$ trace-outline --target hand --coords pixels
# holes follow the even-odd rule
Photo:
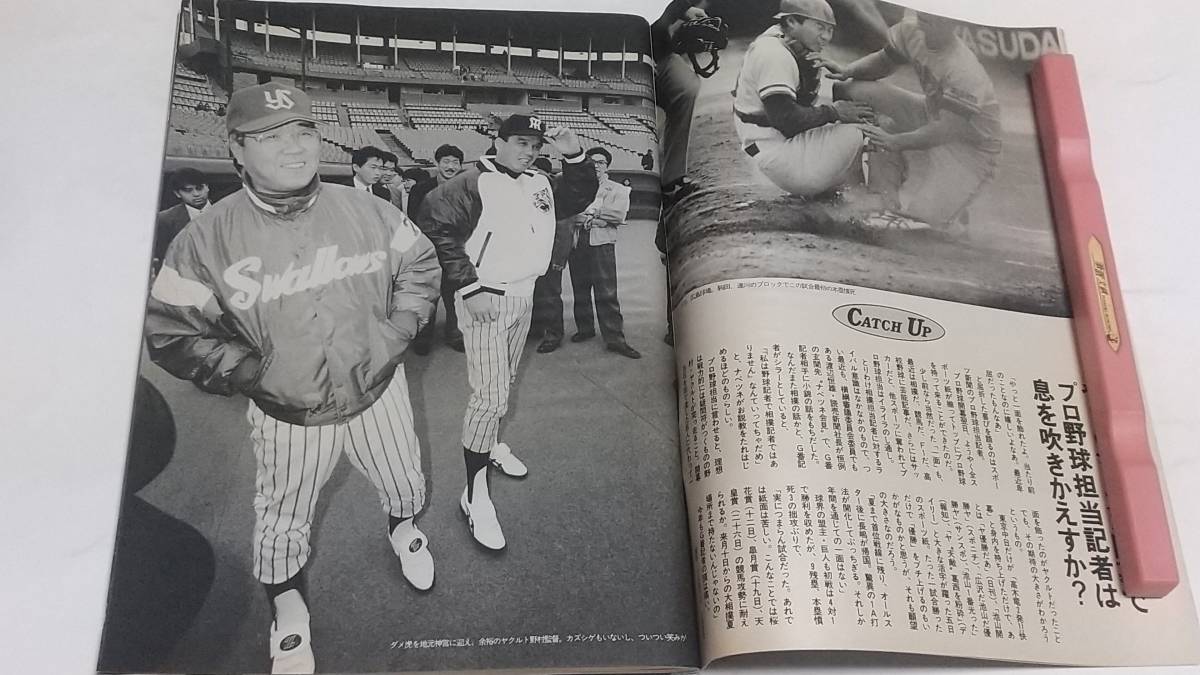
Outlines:
[[[689,8],[684,12],[683,17],[684,21],[691,21],[693,20],[707,18],[708,14],[703,8],[694,6]]]
[[[838,100],[832,104],[836,112],[839,121],[845,123],[874,123],[875,119],[875,114],[872,108],[867,104],[859,102],[846,100]]]
[[[824,68],[827,72],[829,79],[840,81],[846,81],[852,78],[846,72],[846,66],[825,56],[822,52],[809,52],[803,57],[811,62],[818,68]]]
[[[544,133],[544,137],[565,156],[569,156],[576,155],[582,152],[582,146],[576,134],[571,129],[561,126],[551,126]]]
[[[862,127],[862,131],[874,148],[890,151],[899,151],[904,149],[904,144],[898,135],[889,133],[874,125]]]
[[[495,321],[498,317],[498,306],[495,295],[489,292],[480,292],[465,300],[465,305],[473,320],[477,322],[490,322]]]

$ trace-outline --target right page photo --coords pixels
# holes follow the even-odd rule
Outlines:
[[[1195,611],[1186,581],[1161,601],[1124,596],[1075,347],[1030,95],[1027,72],[1042,53],[1063,51],[1057,29],[981,26],[865,0],[784,0],[741,4],[700,2],[698,8],[727,27],[717,69],[696,88],[687,157],[689,190],[668,204],[664,221],[670,268],[680,394],[680,434],[705,663],[734,654],[797,649],[892,651],[1058,664],[1105,665],[1189,663],[1200,659]]]

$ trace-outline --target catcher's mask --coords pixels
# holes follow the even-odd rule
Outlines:
[[[706,17],[685,22],[678,28],[674,36],[675,48],[678,53],[687,54],[698,76],[705,78],[712,76],[719,69],[719,51],[728,45],[728,28],[719,17]],[[709,55],[708,63],[702,66],[700,61],[704,53]]]

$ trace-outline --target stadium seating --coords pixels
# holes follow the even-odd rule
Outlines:
[[[448,143],[457,146],[463,150],[466,161],[473,161],[483,154],[491,144],[491,139],[486,135],[473,131],[457,129],[415,129],[404,127],[393,127],[389,130],[412,157],[417,160],[434,164],[434,152],[440,145]]]
[[[407,104],[404,109],[414,128],[423,129],[459,129],[474,130],[485,129],[490,126],[490,122],[476,113],[457,106],[426,104]]]
[[[391,105],[376,104],[346,103],[346,110],[352,126],[358,127],[381,128],[394,125],[398,126],[406,124],[398,109]]]

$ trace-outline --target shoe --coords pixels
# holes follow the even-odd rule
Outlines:
[[[428,355],[431,350],[431,345],[427,342],[423,341],[419,342],[412,342],[412,349],[415,354],[422,356]]]
[[[272,623],[270,640],[271,674],[310,674],[315,672],[315,660],[311,644],[311,637],[308,612],[298,590],[289,590],[279,596],[275,601],[277,605],[281,603],[292,604],[299,603],[299,610],[282,626]]]
[[[488,496],[477,489],[474,504],[468,501],[466,488],[465,487],[460,500],[461,510],[467,518],[470,530],[475,540],[484,547],[493,550],[501,550],[505,548],[506,544],[502,530],[498,521],[494,506]],[[480,474],[486,473],[481,469]]]
[[[626,343],[621,342],[607,345],[607,350],[621,355],[631,359],[640,359],[642,354]]]
[[[462,335],[458,334],[456,335],[448,336],[445,340],[445,344],[454,350],[461,353],[465,352],[465,348]]]
[[[911,231],[928,230],[932,227],[927,223],[907,217],[891,211],[881,211],[883,212],[872,213],[858,222],[863,228],[873,231]]]
[[[663,338],[663,342],[668,345],[673,346],[674,344],[673,327],[669,327]]]
[[[435,573],[434,562],[428,547],[428,538],[410,521],[399,525],[389,534],[389,540],[400,563],[401,570],[406,580],[416,589],[422,591],[428,590],[433,586]]]
[[[515,478],[523,478],[528,474],[528,470],[525,464],[512,453],[510,446],[502,442],[496,444],[489,453],[490,462],[492,466],[496,468],[506,475]]]
[[[573,343],[578,343],[589,340],[595,337],[596,333],[593,331],[581,331],[576,333],[570,338]]]
[[[536,351],[539,353],[550,353],[556,351],[561,345],[561,338],[557,337],[546,337],[538,344]]]

